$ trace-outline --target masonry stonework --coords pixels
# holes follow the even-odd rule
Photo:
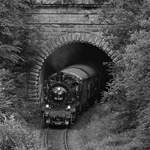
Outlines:
[[[72,7],[67,6],[67,7],[56,6],[40,7],[36,7],[33,11],[28,13],[27,15],[31,16],[29,20],[28,21],[28,25],[31,26],[35,26],[39,28],[40,34],[41,35],[40,40],[44,43],[46,44],[45,49],[43,48],[40,53],[37,57],[35,61],[34,67],[32,69],[30,73],[29,86],[28,85],[29,91],[28,93],[29,99],[35,100],[35,101],[40,99],[41,93],[42,84],[41,81],[41,71],[43,64],[47,57],[53,53],[57,48],[62,46],[63,45],[68,43],[75,42],[88,43],[101,49],[113,60],[113,62],[117,63],[120,57],[120,55],[111,49],[111,46],[107,43],[105,39],[100,33],[102,25],[99,21],[98,8],[93,7],[95,8],[89,7],[91,8],[83,7],[83,4],[82,7]]]

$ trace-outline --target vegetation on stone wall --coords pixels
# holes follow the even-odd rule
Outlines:
[[[25,122],[18,112],[21,108],[20,106],[24,103],[25,97],[26,73],[25,75],[26,69],[26,65],[29,61],[28,57],[31,52],[27,51],[25,46],[27,42],[28,38],[28,30],[26,26],[25,27],[24,13],[30,10],[29,6],[25,0],[0,0],[0,149],[4,150],[13,149],[38,149],[38,137],[35,132],[30,130],[25,124]]]
[[[130,127],[137,128],[138,131],[140,125],[144,129],[140,131],[148,130],[148,124],[150,123],[150,119],[143,115],[147,115],[147,113],[149,107],[150,93],[149,94],[150,88],[150,78],[149,74],[150,54],[150,27],[149,29],[150,21],[150,4],[148,0],[140,1],[120,1],[114,0],[113,3],[116,2],[116,9],[110,12],[106,12],[112,14],[111,21],[116,22],[114,23],[121,24],[114,28],[110,27],[105,34],[111,33],[112,37],[112,40],[116,39],[115,40],[114,48],[122,52],[123,56],[122,60],[120,60],[119,66],[115,70],[114,77],[114,81],[110,84],[110,88],[107,94],[112,96],[108,96],[109,99],[113,98],[119,104],[123,104],[124,110],[120,112],[120,115],[124,114],[129,117],[127,122],[125,124],[129,123],[127,128],[132,128]],[[149,149],[150,147],[145,147],[147,144],[147,140],[140,140],[144,142],[141,149]],[[143,117],[146,120],[141,122],[145,123],[142,125],[140,120],[141,112]],[[146,112],[145,111],[146,108]]]
[[[101,22],[109,23],[114,25],[109,25],[102,28],[103,35],[107,38],[108,42],[113,46],[114,51],[117,51],[122,54],[122,58],[119,62],[117,66],[111,68],[114,76],[113,82],[109,83],[108,92],[104,92],[103,102],[110,106],[110,115],[104,118],[96,119],[91,120],[91,125],[89,125],[84,136],[88,137],[86,133],[91,130],[97,133],[95,140],[89,141],[86,148],[97,149],[105,149],[109,150],[113,149],[122,150],[150,150],[150,118],[148,114],[150,113],[150,74],[149,74],[150,56],[150,3],[148,0],[138,1],[111,0],[106,4],[113,4],[114,7],[109,9],[105,7],[100,10]],[[102,134],[103,128],[106,129],[107,134]],[[111,128],[109,131],[109,124],[111,124]],[[103,136],[105,137],[100,140],[98,140]],[[108,129],[104,128],[108,125]]]

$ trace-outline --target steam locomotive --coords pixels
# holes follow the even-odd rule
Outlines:
[[[52,74],[48,79],[44,87],[44,96],[43,115],[43,120],[44,126],[53,125],[65,125],[67,126],[73,124],[77,118],[77,115],[81,113],[87,106],[93,103],[95,98],[99,96],[100,83],[101,75],[99,71],[93,67],[89,66],[90,65],[76,64],[78,65],[73,65],[66,68],[57,73]]]

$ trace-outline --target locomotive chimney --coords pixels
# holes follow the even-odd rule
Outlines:
[[[58,75],[58,81],[62,81],[63,79],[63,74],[64,73],[60,72],[56,75]]]

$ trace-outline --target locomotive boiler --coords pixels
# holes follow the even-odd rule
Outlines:
[[[44,97],[43,114],[43,118],[44,126],[51,125],[69,125],[74,123],[78,115],[89,105],[93,103],[95,98],[99,96],[100,83],[101,75],[99,71],[95,68],[90,66],[91,65],[76,64],[78,65],[73,65],[66,68],[57,73],[52,74],[48,79],[45,84],[44,87]]]

